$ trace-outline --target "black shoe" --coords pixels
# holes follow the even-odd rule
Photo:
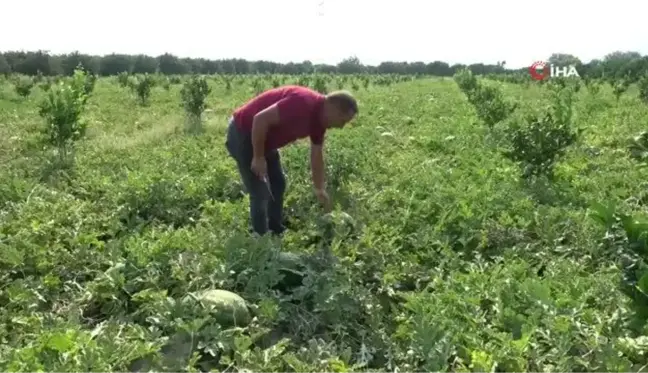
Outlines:
[[[269,229],[272,234],[276,236],[282,236],[286,229],[286,227],[282,225],[283,226],[277,227],[272,227]]]

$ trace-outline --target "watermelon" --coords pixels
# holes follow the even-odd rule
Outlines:
[[[302,256],[294,253],[283,252],[278,255],[277,264],[279,267],[279,272],[283,275],[283,279],[276,285],[272,288],[283,292],[289,292],[293,289],[302,285],[305,276],[304,272],[305,268],[304,262]]]
[[[236,294],[225,290],[213,289],[198,292],[193,294],[203,306],[210,310],[216,321],[224,328],[235,327],[233,326],[243,327],[247,326],[251,321],[251,316],[244,299]],[[172,371],[177,371],[188,363],[191,353],[198,348],[198,341],[195,336],[185,331],[180,331],[172,336],[166,344],[161,348],[160,353],[162,359],[160,363],[165,367],[169,367]],[[133,372],[155,370],[154,358],[150,355],[139,358],[131,362],[128,369]],[[191,298],[183,298],[185,302]]]
[[[350,236],[356,229],[356,221],[348,214],[341,211],[334,211],[324,215],[321,219],[322,234],[325,241],[329,244],[335,235],[343,236]]]
[[[301,255],[294,253],[287,252],[283,252],[278,255],[277,261],[282,269],[287,269],[297,271],[303,270],[304,266],[303,260]]]
[[[339,227],[344,227],[349,229],[353,229],[355,227],[356,223],[354,219],[348,213],[340,211],[334,211],[324,215],[323,220],[326,224],[330,224]]]
[[[217,322],[223,327],[246,327],[251,321],[251,315],[244,299],[236,294],[225,290],[213,289],[203,291],[196,294],[197,299],[206,307],[211,310]]]

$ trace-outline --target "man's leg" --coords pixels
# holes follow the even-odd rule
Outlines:
[[[286,182],[282,167],[278,150],[275,150],[266,157],[269,183],[272,192],[272,196],[268,202],[268,209],[269,229],[276,234],[282,234],[285,228],[282,223],[283,221],[283,206],[284,194],[286,187]]]
[[[269,195],[266,184],[256,176],[251,170],[252,148],[250,135],[246,136],[238,132],[234,125],[231,122],[228,131],[227,145],[229,153],[236,161],[241,178],[246,189],[249,194],[250,204],[250,217],[253,229],[257,233],[261,235],[265,234],[268,230],[268,201]]]
[[[254,231],[260,235],[267,233],[268,229],[268,194],[267,187],[264,182],[257,177],[252,171],[250,167],[250,162],[237,162],[239,170],[245,186],[249,194],[250,204],[250,217],[252,225]]]

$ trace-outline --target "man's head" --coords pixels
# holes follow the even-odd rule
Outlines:
[[[347,91],[336,91],[326,95],[323,113],[323,118],[324,122],[328,128],[341,128],[345,126],[345,124],[352,120],[358,112],[358,107],[356,99]]]

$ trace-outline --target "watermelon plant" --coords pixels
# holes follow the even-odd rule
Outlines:
[[[318,72],[204,75],[210,94],[199,78],[178,74],[149,74],[151,80],[168,85],[143,107],[126,106],[118,78],[98,77],[91,91],[80,70],[71,78],[42,76],[40,85],[51,79],[51,90],[29,93],[35,99],[17,100],[11,77],[0,81],[0,320],[0,368],[5,371],[454,371],[645,371],[647,316],[646,213],[648,168],[635,166],[644,154],[646,107],[639,99],[616,99],[604,85],[598,95],[566,85],[532,82],[526,71],[485,77],[458,74],[455,80],[402,74],[365,73],[334,74],[317,65]],[[350,127],[327,134],[327,186],[336,208],[327,215],[314,200],[306,140],[280,150],[287,176],[284,215],[287,229],[281,237],[255,237],[249,233],[249,203],[235,165],[224,146],[224,116],[200,136],[186,136],[177,128],[189,108],[203,109],[207,97],[216,97],[213,116],[225,115],[252,95],[256,86],[272,87],[277,82],[331,88],[341,85],[352,88],[367,110]],[[68,138],[65,147],[74,147],[75,171],[61,183],[46,182],[40,177],[44,160],[36,128],[34,102],[51,96],[55,99],[46,124],[60,123],[46,131]],[[550,199],[529,198],[528,183],[519,183],[521,174],[535,180],[554,173],[554,181],[542,185]],[[504,119],[486,106],[510,98],[522,105]],[[501,129],[509,136],[492,145],[489,135]],[[471,125],[490,117],[494,130]],[[223,63],[222,71],[243,70]],[[181,61],[175,67],[195,69]]]

